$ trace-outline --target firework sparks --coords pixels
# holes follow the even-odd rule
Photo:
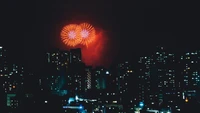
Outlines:
[[[84,23],[80,24],[80,26],[81,30],[80,35],[82,39],[81,44],[88,46],[88,44],[92,43],[94,41],[95,37],[95,30],[93,26],[87,23]]]
[[[61,34],[61,38],[62,40],[66,45],[74,47],[75,46],[81,43],[82,40],[80,34],[81,30],[80,26],[79,26],[75,24],[71,24],[66,26],[62,29]]]

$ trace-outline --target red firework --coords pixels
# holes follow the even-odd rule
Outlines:
[[[83,23],[79,25],[81,29],[80,34],[80,35],[82,39],[81,44],[88,46],[88,44],[92,43],[95,39],[95,30],[93,26],[87,23]]]
[[[74,24],[70,24],[66,26],[62,29],[60,36],[61,34],[61,38],[62,40],[66,45],[74,47],[75,46],[81,43],[82,40],[80,35],[81,29],[79,25]]]

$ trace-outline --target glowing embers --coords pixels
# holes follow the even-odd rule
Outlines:
[[[62,29],[61,34],[61,38],[64,43],[69,46],[72,46],[73,47],[77,45],[82,41],[80,36],[80,32],[81,30],[80,26],[79,26],[75,24],[71,24],[66,26]]]
[[[95,36],[96,36],[94,27],[91,25],[87,23],[82,23],[79,25],[75,24],[71,24],[64,27],[61,32],[61,36],[62,40],[66,45],[74,47],[75,46],[79,44],[81,44],[87,46],[95,40]]]

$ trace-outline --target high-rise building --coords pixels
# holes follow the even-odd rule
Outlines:
[[[50,72],[52,72],[48,74],[52,76],[50,76],[46,77],[48,78],[50,90],[55,90],[52,92],[60,92],[61,90],[61,89],[68,93],[70,94],[74,94],[84,92],[84,78],[85,72],[84,67],[85,69],[85,64],[81,62],[81,49],[77,48],[79,49],[72,49],[69,51],[65,51],[57,50],[52,52],[48,52],[47,55],[47,63],[49,71],[47,70],[45,71]],[[88,83],[88,88],[89,86],[89,81]],[[90,76],[88,75],[88,77],[92,77]],[[40,84],[42,80],[40,80]],[[46,79],[45,77],[44,79]]]
[[[9,73],[3,84],[4,90],[5,88],[5,93],[13,93],[15,94],[20,91],[18,90],[23,86],[24,82],[24,68],[21,66],[19,66],[15,64],[14,64],[10,67],[9,68]]]
[[[10,111],[14,110],[12,109],[17,109],[19,106],[19,100],[16,96],[16,95],[20,95],[23,89],[24,81],[24,70],[23,66],[21,66],[14,64],[8,64],[7,62],[8,58],[7,60],[6,50],[2,47],[0,47],[0,84],[5,95],[6,100],[5,104],[9,110]]]
[[[55,67],[56,65],[57,70],[60,70],[62,68],[67,68],[69,66],[70,60],[70,52],[68,51],[54,50],[56,51],[47,52],[47,60],[48,64],[54,64]]]
[[[92,66],[89,66],[85,67],[86,74],[85,79],[85,91],[86,91],[92,88],[92,72],[93,74]]]
[[[162,47],[157,47],[156,53],[150,56],[142,57],[140,57],[139,66],[140,64],[139,75],[139,98],[137,98],[141,101],[143,101],[147,104],[145,105],[154,106],[158,106],[162,104],[162,103],[166,103],[170,104],[177,100],[178,96],[180,96],[180,92],[178,90],[180,86],[175,76],[176,73],[177,63],[175,60],[175,55],[168,52]]]
[[[72,85],[71,89],[71,93],[74,93],[80,95],[84,92],[85,92],[85,79],[86,75],[85,72],[86,74],[85,69],[85,65],[81,60],[81,49],[79,48],[75,49],[71,49],[70,52],[70,65],[69,70],[70,70],[68,74],[68,75],[71,79],[71,83]]]
[[[94,69],[94,73],[95,79],[92,80],[95,80],[94,85],[95,85],[95,89],[100,89],[98,90],[102,89],[100,90],[105,89],[106,89],[107,78],[109,75],[110,74],[108,70],[102,67],[97,67]]]
[[[117,68],[117,72],[118,71],[116,79],[117,83],[118,90],[120,94],[127,93],[128,93],[128,90],[130,90],[129,85],[130,87],[129,83],[131,82],[130,79],[130,78],[133,74],[133,68],[129,62],[126,62],[119,64]]]
[[[85,64],[81,62],[77,63],[71,63],[70,68],[70,70],[68,74],[68,78],[70,78],[70,81],[69,81],[72,85],[70,89],[71,93],[78,94],[83,94],[81,93],[85,92],[85,75],[86,77],[85,70]]]
[[[183,93],[183,99],[192,99],[196,98],[197,94],[197,89],[199,89],[200,85],[200,74],[199,76],[200,72],[199,65],[200,55],[200,51],[197,51],[193,52],[188,52],[184,55],[183,55],[179,58],[181,59],[180,64],[182,66],[181,69],[181,76],[183,77],[182,80],[183,80],[181,85]]]
[[[71,49],[70,52],[70,63],[74,63],[81,62],[82,57],[81,53],[81,49],[79,48],[75,49]]]
[[[7,58],[7,54],[6,49],[1,46],[0,47],[0,74],[1,78],[3,76],[8,76],[8,67]]]
[[[134,105],[136,101],[135,100],[136,93],[137,89],[136,88],[138,87],[136,87],[138,83],[137,83],[138,81],[136,77],[135,75],[134,77],[133,67],[131,63],[127,61],[119,64],[118,65],[116,69],[117,73],[116,74],[116,79],[117,93],[119,96],[119,102],[123,104],[124,109],[130,109],[135,106]]]
[[[150,76],[150,69],[151,71],[150,67],[154,67],[155,62],[154,64],[153,61],[151,57],[140,57],[139,64],[138,79],[139,79],[138,83],[139,81],[139,90],[138,101],[148,101],[148,99],[152,100],[154,99],[153,96],[150,96],[151,95],[151,91],[149,90],[153,89],[155,90],[154,88],[150,88],[156,86],[154,85],[155,86],[151,85],[151,78],[156,76],[154,75],[155,76]],[[148,98],[149,96],[152,98]],[[156,80],[155,78],[154,80]],[[153,93],[155,93],[154,91]]]

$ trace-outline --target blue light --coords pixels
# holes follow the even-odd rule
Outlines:
[[[69,98],[68,103],[69,104],[74,101],[74,98]]]
[[[83,106],[81,105],[80,104],[79,109],[83,109]]]
[[[72,109],[77,109],[82,110],[83,108],[83,106],[63,106],[63,108],[67,109],[65,108]]]
[[[78,100],[79,99],[78,96],[75,96],[75,100]]]
[[[141,101],[139,104],[140,107],[143,107],[144,105],[143,101],[142,103]]]
[[[81,113],[86,113],[86,111],[84,110],[82,110]]]

